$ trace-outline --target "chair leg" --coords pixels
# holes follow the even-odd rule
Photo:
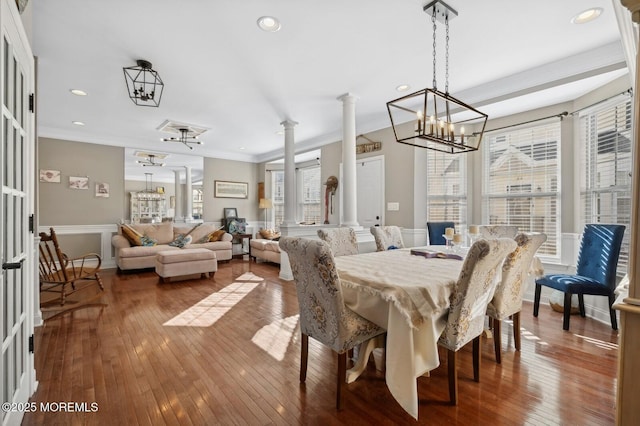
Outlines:
[[[473,363],[474,377],[474,381],[480,382],[480,368],[481,360],[480,351],[481,335],[473,340],[472,350],[473,352]]]
[[[307,366],[308,354],[308,335],[301,333],[301,350],[300,373],[300,382],[302,383],[306,381]]]
[[[563,330],[569,330],[570,317],[571,313],[571,306],[572,294],[570,293],[564,293],[564,297],[563,320]]]
[[[612,306],[615,301],[615,295],[610,293],[609,298],[609,302],[610,314],[612,329],[614,330],[618,330],[616,312],[617,311],[612,308]]]
[[[586,317],[586,314],[584,302],[584,295],[582,294],[578,294],[579,306],[579,312],[582,318]]]
[[[347,353],[343,352],[338,354],[338,364],[337,383],[337,387],[336,406],[337,410],[342,410],[343,406],[343,392],[346,382],[346,371]]]
[[[512,315],[513,321],[513,328],[514,342],[516,351],[520,351],[521,349],[521,342],[520,319],[520,312],[516,312],[516,313]]]
[[[492,318],[493,326],[493,331],[494,347],[496,363],[501,364],[501,321],[497,319]]]
[[[457,352],[447,349],[448,355],[448,373],[449,389],[450,401],[452,405],[458,405],[457,390],[458,385],[457,380],[457,373],[456,360]]]
[[[535,289],[533,313],[534,317],[538,317],[539,310],[539,306],[541,294],[541,285],[536,283]]]

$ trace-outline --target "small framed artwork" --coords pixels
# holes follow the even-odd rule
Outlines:
[[[88,181],[89,183],[89,178],[87,177],[70,176],[69,179],[69,188],[74,189],[84,190],[88,190],[89,188]]]
[[[56,170],[49,170],[41,169],[40,171],[39,178],[40,182],[56,183],[60,183],[60,171]]]
[[[109,184],[107,183],[96,183],[96,191],[95,193],[96,197],[107,198],[109,197]]]
[[[248,198],[248,183],[244,182],[220,181],[216,180],[214,183],[214,197],[219,198],[239,198],[244,199]]]
[[[224,208],[224,218],[237,217],[237,209],[235,208]]]

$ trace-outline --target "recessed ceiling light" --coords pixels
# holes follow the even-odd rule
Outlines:
[[[584,11],[576,15],[571,19],[571,23],[576,24],[581,24],[589,22],[599,17],[603,13],[603,9],[599,7],[594,7],[596,8],[591,8]]]
[[[261,16],[257,21],[257,26],[264,31],[271,32],[275,32],[280,31],[281,25],[278,19],[274,17],[270,16]]]
[[[396,91],[401,92],[407,91],[410,87],[408,84],[402,84],[396,87]]]
[[[72,124],[79,126],[84,126],[85,124],[84,122],[80,121],[72,121]]]
[[[241,147],[238,149],[242,150],[245,150],[245,147]]]
[[[282,130],[277,130],[279,131],[275,131],[275,134],[279,135],[283,135],[284,133],[284,131]]]
[[[70,89],[70,92],[75,95],[80,96],[87,96],[87,93],[85,91],[78,89]]]

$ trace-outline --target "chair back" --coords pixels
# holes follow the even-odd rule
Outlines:
[[[518,227],[514,225],[479,225],[479,231],[482,238],[515,238],[518,233]]]
[[[431,245],[446,245],[446,240],[443,235],[445,234],[445,228],[455,228],[454,222],[445,221],[447,222],[427,222],[428,235],[429,241],[427,242]]]
[[[546,234],[533,234],[529,235],[521,233],[514,238],[517,244],[516,249],[507,255],[502,266],[502,274],[501,279],[496,288],[493,298],[489,304],[487,310],[487,314],[493,318],[502,320],[518,312],[522,309],[522,298],[527,286],[527,280],[534,256],[539,247],[547,240]]]
[[[294,237],[281,237],[279,244],[281,249],[287,253],[294,279],[299,303],[301,332],[329,346],[336,351],[342,351],[341,337],[339,331],[345,308],[338,275],[334,262],[332,251],[327,243],[323,241]]]
[[[318,229],[317,236],[328,244],[332,252],[333,256],[338,256],[358,254],[359,253],[356,234],[352,228],[330,228],[326,229]]]
[[[393,246],[397,248],[404,248],[404,244],[399,226],[373,226],[369,228],[371,233],[374,237],[377,251],[385,251],[389,249],[389,247]]]
[[[457,350],[482,333],[484,328],[484,320],[487,306],[493,295],[497,285],[496,276],[497,270],[502,264],[507,254],[513,251],[518,246],[513,239],[501,238],[502,239],[480,240],[476,241],[470,248],[463,265],[458,280],[450,297],[450,305],[447,323],[439,341],[441,345],[453,351]]]
[[[625,226],[612,224],[587,224],[584,228],[579,254],[576,273],[578,275],[590,278],[612,289],[616,288],[616,272],[618,260],[625,229]]]
[[[40,283],[65,283],[70,281],[66,267],[68,261],[66,256],[61,250],[59,246],[56,234],[53,228],[50,228],[50,234],[43,232],[39,233],[40,238],[39,249],[39,273]]]

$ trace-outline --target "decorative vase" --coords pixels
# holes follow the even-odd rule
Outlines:
[[[564,313],[564,293],[558,290],[554,290],[549,297],[549,303],[552,309],[557,312]],[[579,305],[578,296],[574,294],[571,301],[571,314],[579,314]]]

